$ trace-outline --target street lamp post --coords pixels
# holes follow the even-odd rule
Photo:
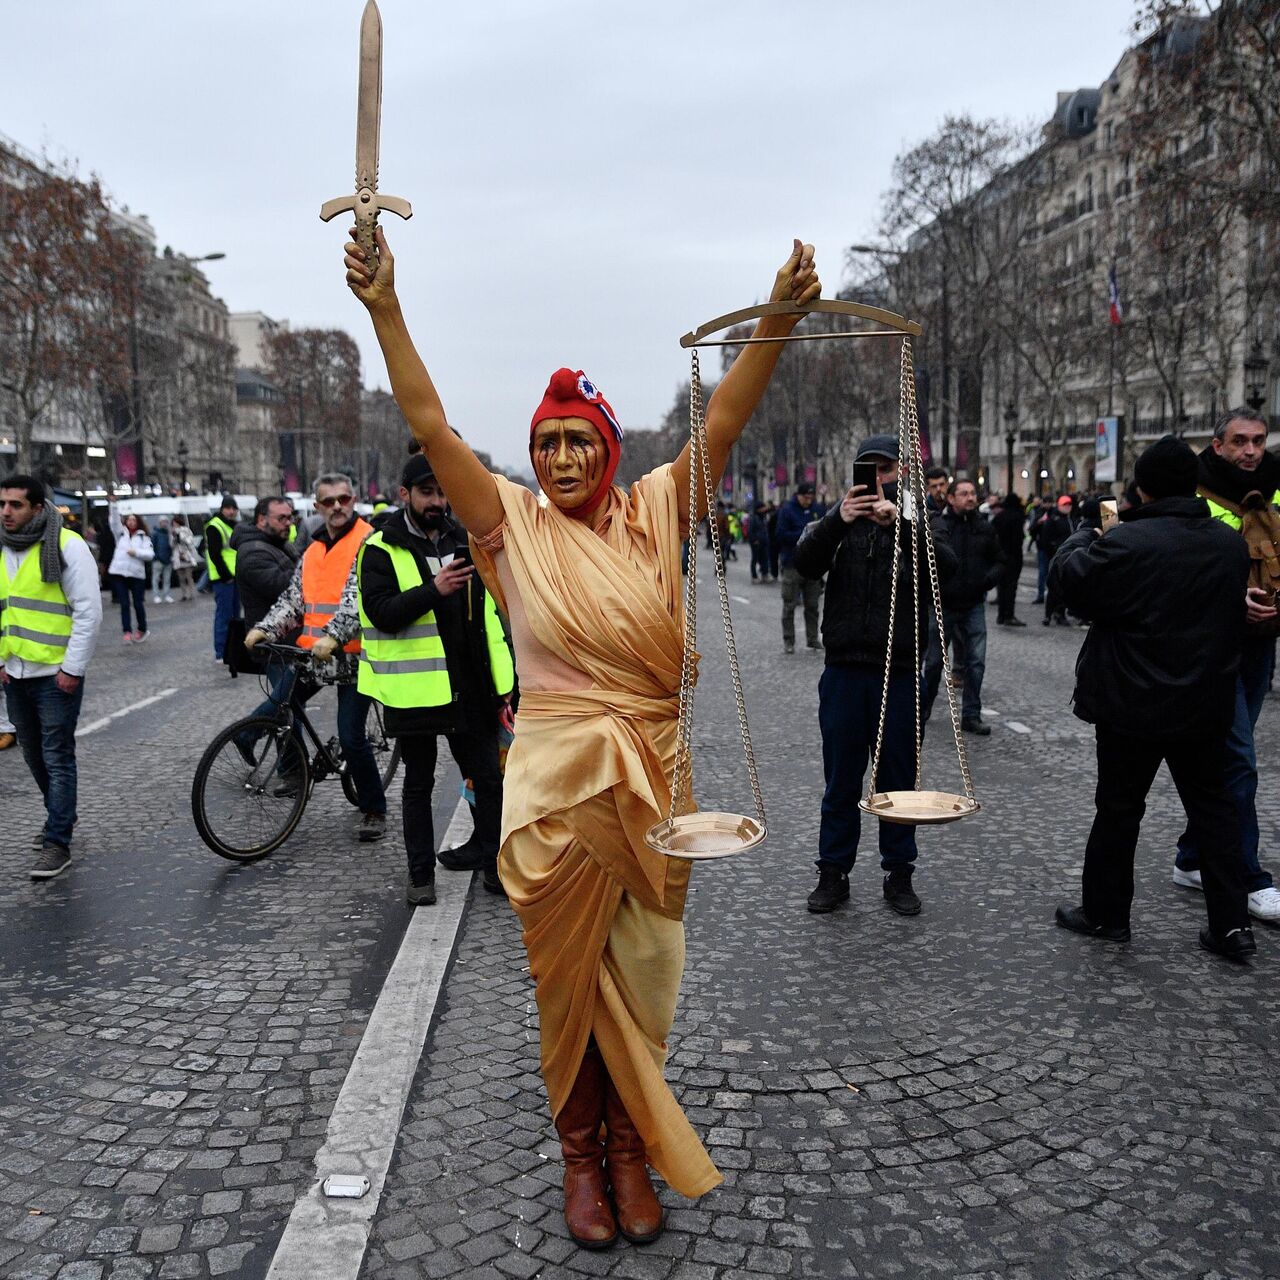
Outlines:
[[[1008,482],[1008,492],[1014,492],[1014,449],[1017,439],[1016,429],[1017,413],[1014,403],[1011,399],[1007,404],[1003,417],[1006,427],[1005,441],[1006,445],[1006,459]]]
[[[1256,413],[1261,411],[1266,399],[1267,379],[1270,364],[1263,351],[1261,339],[1256,338],[1244,363],[1246,402],[1249,408]]]
[[[180,438],[177,445],[177,455],[180,469],[181,487],[181,492],[184,497],[188,491],[188,469],[189,449],[185,439]]]

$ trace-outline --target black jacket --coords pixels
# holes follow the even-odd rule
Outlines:
[[[236,553],[235,581],[241,597],[246,631],[255,628],[289,584],[297,564],[297,554],[292,545],[246,521],[238,523],[232,532],[230,546]]]
[[[399,509],[380,523],[379,532],[388,544],[410,550],[423,577],[423,585],[401,592],[390,555],[378,545],[364,547],[361,577],[361,599],[365,612],[378,630],[397,633],[428,612],[434,609],[453,693],[453,703],[443,706],[406,709],[384,707],[384,720],[388,734],[436,734],[467,730],[496,734],[500,700],[495,692],[484,625],[484,587],[478,575],[474,573],[468,587],[443,598],[432,581],[443,559],[459,553],[469,557],[467,531],[448,516],[435,542],[409,529],[405,512]]]
[[[986,517],[975,511],[960,515],[949,509],[934,524],[939,544],[945,540],[954,553],[957,562],[954,574],[941,589],[943,610],[969,610],[981,602],[984,594],[998,584],[1004,559],[994,530]]]
[[[1242,539],[1211,516],[1200,498],[1166,498],[1123,512],[1120,525],[1100,538],[1093,529],[1081,528],[1064,543],[1050,567],[1050,584],[1073,613],[1093,623],[1077,661],[1074,706],[1076,716],[1125,733],[1163,737],[1225,732],[1233,716],[1237,667],[1244,630],[1248,554]]]
[[[804,578],[817,579],[828,573],[822,620],[826,664],[883,666],[888,639],[894,530],[862,518],[846,525],[837,505],[819,521],[808,526],[795,549],[793,565]],[[910,671],[915,667],[916,640],[911,626],[911,523],[900,518],[896,528],[902,541],[892,665],[896,669]],[[920,650],[923,655],[930,594],[926,553],[921,541]],[[945,582],[955,572],[955,556],[941,538],[936,540],[936,555],[940,579]]]
[[[1022,557],[1023,539],[1026,523],[1024,511],[1017,507],[1002,507],[990,521],[1007,566],[1020,562]]]

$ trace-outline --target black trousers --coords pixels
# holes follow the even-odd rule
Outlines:
[[[435,734],[407,734],[399,737],[404,771],[402,798],[403,829],[410,879],[419,884],[434,873],[436,863],[432,798],[439,740]],[[499,850],[502,806],[502,778],[499,768],[496,718],[490,730],[473,729],[445,734],[450,750],[463,776],[472,781],[475,797],[473,838],[490,859],[495,861]]]
[[[1166,763],[1202,852],[1200,865],[1210,928],[1220,936],[1249,923],[1237,813],[1225,784],[1225,732],[1215,737],[1148,738],[1125,734],[1101,725],[1096,728],[1097,766],[1096,815],[1087,844],[1082,879],[1084,912],[1096,925],[1127,926],[1133,897],[1135,852],[1147,796],[1162,761]]]
[[[998,620],[1003,623],[1013,619],[1016,613],[1016,591],[1022,568],[1022,559],[1018,556],[1005,565],[997,586]]]

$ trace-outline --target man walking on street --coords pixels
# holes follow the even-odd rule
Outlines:
[[[883,748],[877,785],[882,790],[909,789],[915,785],[915,706],[918,686],[916,616],[912,608],[911,525],[898,512],[898,441],[890,435],[876,435],[863,442],[856,457],[876,461],[879,492],[869,492],[858,484],[820,521],[809,526],[794,553],[797,571],[814,581],[829,573],[822,623],[826,662],[819,686],[819,723],[822,736],[825,789],[822,803],[818,861],[819,880],[807,903],[810,912],[827,913],[849,899],[849,874],[855,862],[861,830],[863,780],[876,739],[882,698],[886,647],[893,650]],[[912,916],[922,909],[911,883],[917,852],[914,826],[879,822],[879,836],[884,899],[895,912]],[[892,638],[889,623],[895,536],[902,541],[896,616]],[[929,606],[928,567],[922,567],[918,620],[922,642]],[[936,552],[940,579],[949,576],[956,566],[950,549],[940,540]]]
[[[1084,526],[1068,539],[1051,565],[1051,585],[1061,592],[1071,611],[1092,623],[1078,659],[1074,708],[1076,716],[1095,725],[1098,769],[1095,818],[1085,851],[1081,905],[1059,906],[1055,918],[1061,927],[1110,942],[1129,940],[1135,852],[1148,793],[1161,763],[1166,763],[1196,837],[1209,922],[1199,935],[1204,949],[1240,961],[1256,952],[1241,875],[1240,836],[1236,809],[1225,783],[1226,738],[1232,724],[1250,559],[1243,540],[1211,517],[1205,501],[1196,496],[1197,460],[1185,442],[1167,435],[1138,457],[1134,476],[1143,504],[1124,513],[1120,525],[1104,534]]]
[[[1023,565],[1023,541],[1025,533],[1025,514],[1020,497],[1015,493],[1008,493],[1002,502],[999,511],[991,521],[1004,561],[998,586],[998,624],[1025,628],[1025,623],[1016,617],[1016,599],[1018,583]]]
[[[298,645],[311,651],[316,661],[327,662],[337,654],[338,738],[357,794],[361,817],[356,834],[361,841],[376,841],[385,835],[386,813],[385,793],[365,727],[371,699],[356,688],[359,622],[352,569],[363,540],[372,532],[371,526],[355,514],[354,491],[349,477],[329,472],[315,482],[315,506],[324,515],[324,524],[306,548],[285,591],[255,628],[247,634],[245,644],[250,650],[263,639],[275,641],[301,627]],[[318,691],[319,685],[294,685],[293,698],[304,703]]]
[[[980,736],[990,736],[990,727],[981,720],[981,693],[985,670],[987,635],[983,597],[999,580],[1004,563],[996,535],[988,520],[977,511],[977,489],[972,481],[965,479],[953,481],[948,498],[949,508],[933,525],[940,541],[946,541],[954,552],[958,563],[953,578],[941,588],[944,634],[953,647],[963,677],[962,730]],[[936,697],[943,666],[941,644],[931,645],[925,664],[925,700],[926,718]]]
[[[75,739],[86,668],[94,650],[103,615],[97,564],[83,539],[63,527],[59,511],[47,501],[43,484],[29,475],[12,475],[0,481],[0,662],[7,714],[15,726],[23,755],[44,800],[46,815],[30,877],[34,880],[52,879],[69,868],[72,833],[77,817],[77,778]]]
[[[1273,674],[1275,644],[1280,625],[1274,592],[1279,583],[1273,575],[1265,581],[1251,576],[1246,603],[1246,623],[1237,678],[1231,727],[1226,740],[1226,785],[1237,811],[1244,865],[1244,881],[1250,915],[1272,924],[1280,923],[1280,892],[1259,860],[1260,839],[1256,803],[1258,776],[1254,733]],[[1265,574],[1267,564],[1265,543],[1280,548],[1280,460],[1266,449],[1267,422],[1245,407],[1226,411],[1216,424],[1213,439],[1198,459],[1198,494],[1208,502],[1210,514],[1249,548],[1254,565]],[[1179,839],[1173,879],[1179,886],[1202,889],[1200,844],[1190,825]]]
[[[1049,507],[1037,523],[1037,542],[1038,552],[1046,557],[1046,565],[1050,565],[1061,547],[1073,532],[1071,516],[1073,502],[1068,495],[1062,495],[1055,505]],[[1065,604],[1053,587],[1053,580],[1050,576],[1046,581],[1043,626],[1049,626],[1055,622],[1063,627],[1069,625]]]
[[[796,547],[806,527],[824,515],[826,508],[814,507],[815,486],[807,482],[799,485],[793,497],[780,508],[777,523],[777,545],[781,570],[782,612],[782,626],[785,654],[795,652],[795,609],[802,598],[807,647],[811,649],[821,649],[819,637],[819,606],[823,588],[821,579],[807,579],[795,569],[793,561]]]
[[[747,536],[751,552],[750,563],[752,585],[768,582],[770,574],[769,519],[769,511],[766,502],[757,502],[748,523]]]
[[[504,893],[496,868],[501,836],[502,794],[498,734],[501,719],[510,724],[510,702],[514,684],[514,661],[497,608],[473,570],[466,531],[454,518],[426,455],[418,452],[407,461],[401,479],[400,506],[364,544],[356,562],[362,645],[358,688],[384,705],[385,731],[399,740],[404,765],[403,830],[408,863],[406,898],[412,905],[434,904],[436,862],[432,802],[439,736],[445,737],[463,778],[472,781],[475,831],[464,845],[439,853],[437,861],[450,870],[481,870],[484,887],[492,893]]]
[[[204,530],[206,566],[215,600],[215,611],[213,623],[213,641],[215,660],[223,662],[229,622],[240,613],[240,601],[235,582],[236,553],[231,547],[233,527],[239,517],[238,504],[230,494],[223,494],[218,514],[207,521]]]

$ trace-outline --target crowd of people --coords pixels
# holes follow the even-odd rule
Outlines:
[[[613,482],[624,438],[611,406],[581,370],[558,369],[531,419],[528,451],[543,498],[490,472],[451,426],[398,306],[391,253],[380,230],[377,257],[346,245],[346,283],[367,309],[416,444],[401,474],[397,505],[362,518],[350,478],[333,472],[315,481],[315,517],[301,526],[287,497],[265,495],[245,517],[230,498],[204,527],[205,570],[214,595],[213,656],[240,667],[287,643],[337,682],[338,733],[359,801],[354,839],[373,842],[386,834],[387,800],[366,733],[373,701],[402,747],[406,901],[418,908],[435,903],[435,866],[479,870],[485,888],[507,897],[522,926],[538,1003],[543,1073],[564,1156],[565,1217],[571,1237],[586,1249],[657,1238],[664,1224],[646,1166],[687,1197],[707,1192],[721,1177],[662,1077],[682,971],[688,862],[659,853],[644,835],[669,810],[682,663],[680,543],[705,515],[728,557],[745,538],[753,581],[780,584],[784,651],[796,651],[795,610],[802,609],[807,647],[825,656],[818,689],[824,784],[811,912],[831,912],[847,901],[862,830],[859,802],[885,710],[878,785],[887,792],[915,787],[918,703],[927,719],[950,651],[965,732],[985,736],[986,597],[996,591],[997,624],[1015,628],[1023,552],[1035,548],[1045,625],[1074,619],[1088,627],[1075,674],[1074,713],[1096,727],[1098,765],[1097,814],[1084,852],[1080,900],[1058,908],[1059,926],[1101,940],[1129,938],[1135,852],[1146,796],[1161,762],[1167,763],[1188,817],[1172,873],[1176,884],[1205,893],[1204,949],[1237,961],[1256,952],[1250,918],[1280,922],[1280,895],[1260,863],[1254,731],[1273,670],[1280,577],[1280,463],[1266,451],[1267,423],[1246,409],[1226,413],[1201,457],[1171,436],[1144,451],[1114,527],[1097,500],[1024,501],[1014,493],[982,509],[972,480],[930,469],[924,512],[904,501],[897,436],[871,434],[851,458],[859,482],[828,507],[806,483],[777,508],[688,510],[690,450],[623,490]],[[128,644],[147,638],[147,581],[154,606],[169,599],[173,571],[188,596],[195,543],[178,519],[150,531],[139,517],[109,512],[110,557],[94,556],[31,475],[0,479],[0,650],[7,711],[47,810],[31,878],[50,880],[69,868],[76,815],[75,727],[102,612],[100,573],[111,576]],[[798,314],[764,316],[711,397],[704,419],[712,468],[718,474],[768,385]],[[460,848],[436,852],[431,799],[440,737],[475,790],[474,833]],[[880,820],[877,831],[886,906],[904,917],[918,915],[916,828]],[[803,303],[819,295],[812,248],[797,240],[770,297]],[[271,666],[264,712],[306,702],[320,686],[293,665]],[[272,785],[282,797],[301,784],[286,749]],[[935,612],[922,561],[932,543],[942,592]],[[256,759],[252,736],[236,743],[250,770]],[[519,722],[503,770],[499,750]]]

